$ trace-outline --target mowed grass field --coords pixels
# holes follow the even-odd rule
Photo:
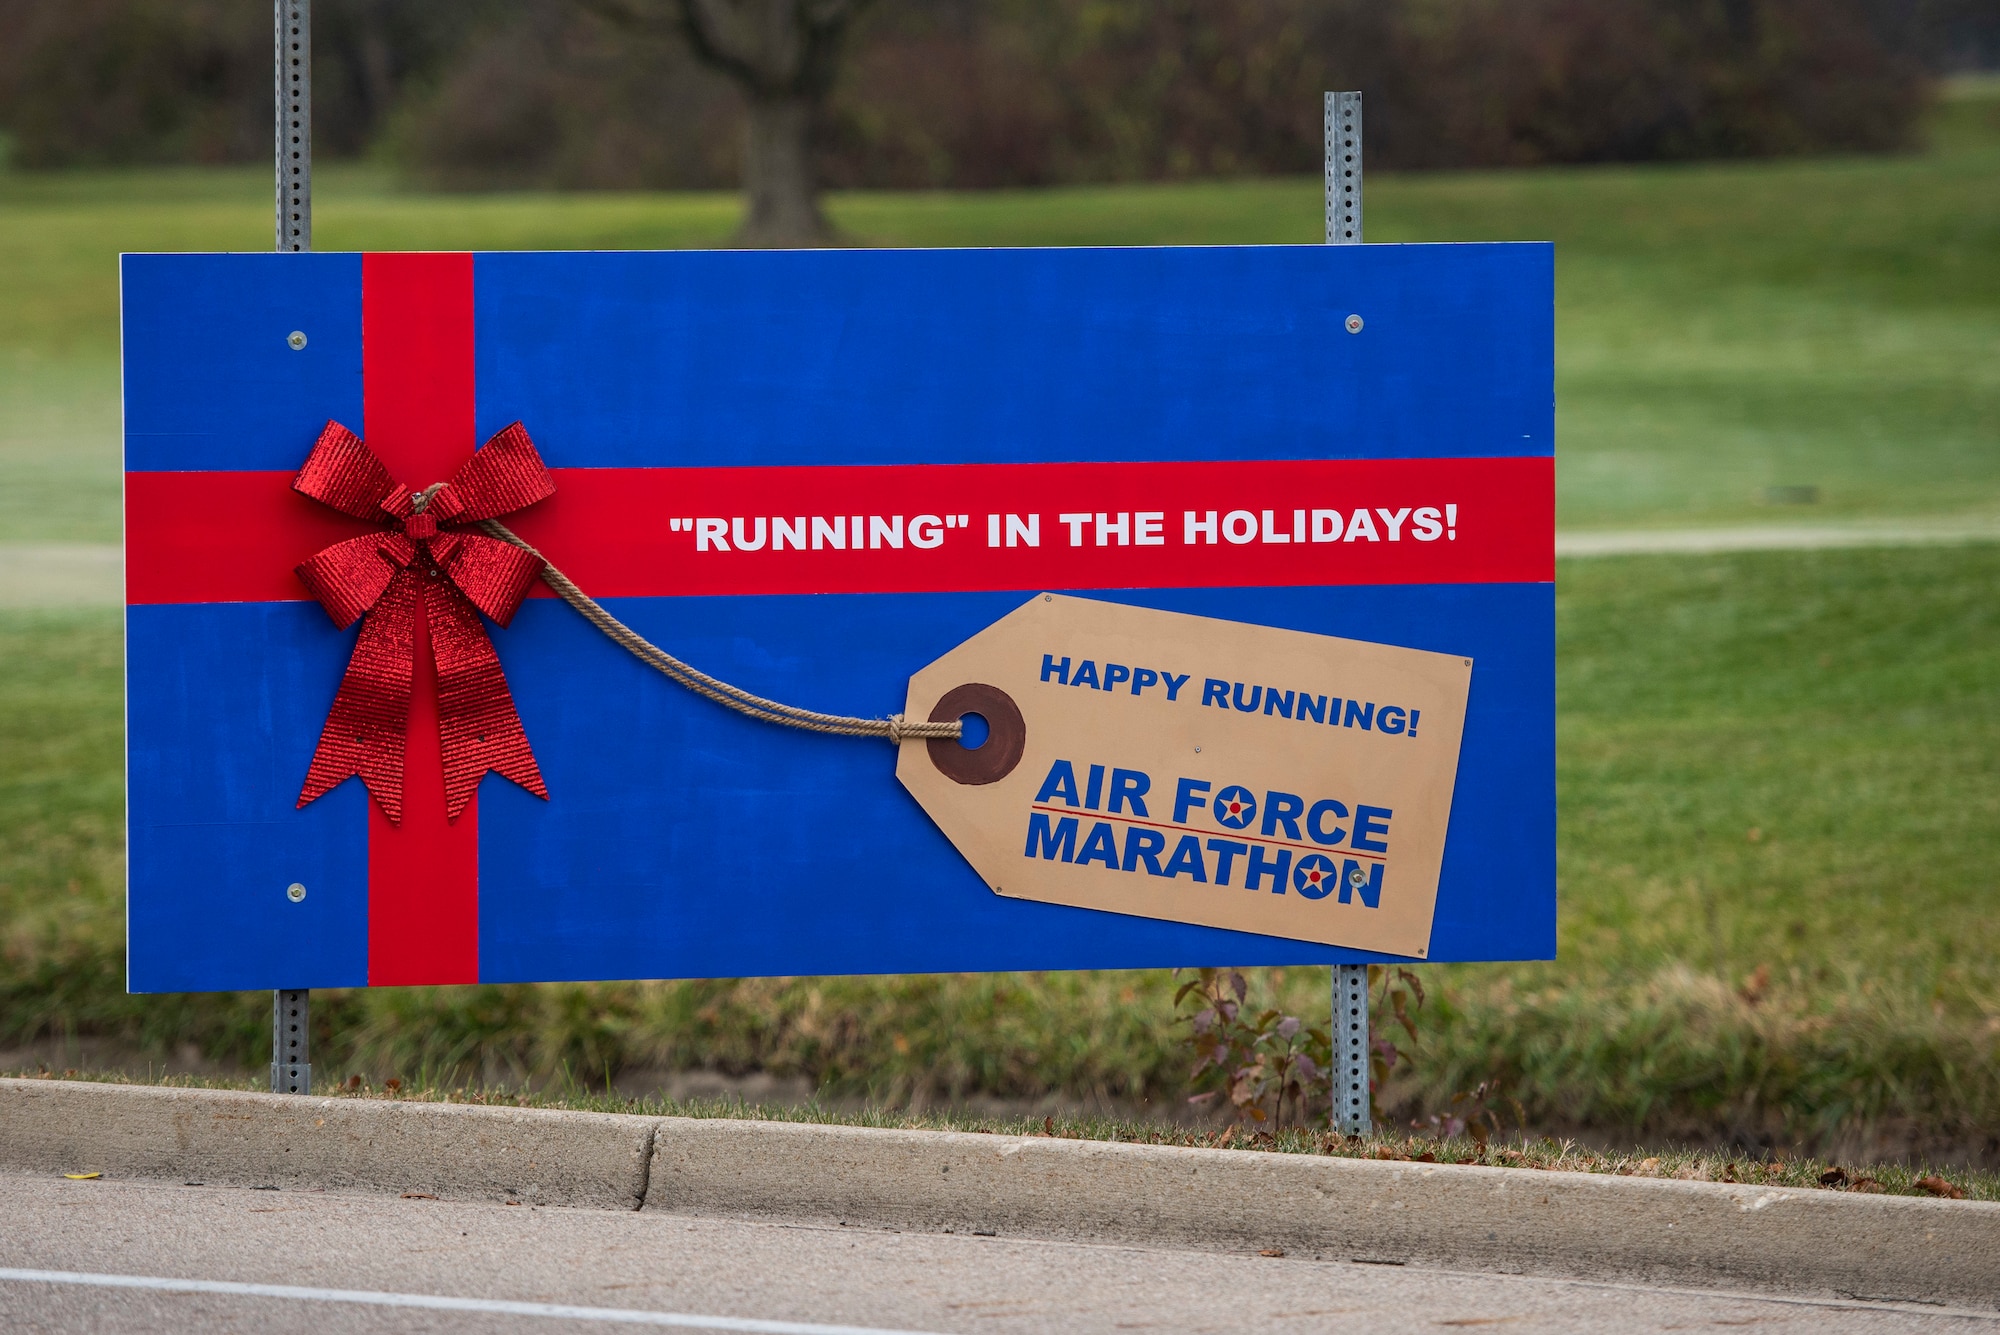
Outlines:
[[[1896,158],[1372,177],[1367,184],[1367,236],[1373,242],[1546,239],[1558,244],[1559,521],[1566,529],[2000,511],[2000,368],[1991,352],[2000,336],[2000,97],[1988,86],[1942,107],[1929,154]],[[0,541],[116,540],[116,256],[121,250],[270,249],[268,173],[244,169],[0,177]],[[837,194],[829,203],[835,222],[860,244],[1007,245],[1313,242],[1320,238],[1321,187],[1314,179],[967,194]],[[315,224],[319,248],[629,248],[718,244],[736,224],[737,202],[727,195],[418,195],[396,192],[379,172],[334,166],[318,173]],[[1775,510],[1763,501],[1768,486],[1818,486],[1818,504]]]
[[[1390,1093],[1412,1115],[1497,1076],[1542,1127],[1771,1142],[1861,1143],[1985,1157],[2000,1148],[2000,875],[2000,546],[1564,561],[1558,579],[1561,955],[1554,964],[1432,967],[1416,1062]],[[1559,521],[1568,529],[1931,517],[2000,511],[2000,99],[1968,95],[1943,107],[1931,151],[1903,158],[1371,178],[1367,230],[1371,241],[1552,238],[1558,242]],[[1171,1103],[1181,1090],[1165,973],[425,989],[323,997],[321,1062],[336,1069],[509,1078],[693,1065],[803,1075],[830,1092],[914,1101],[1055,1093]],[[268,998],[125,998],[122,989],[119,643],[112,612],[0,611],[0,1044],[86,1033],[253,1063],[267,1042]],[[245,170],[0,179],[0,542],[107,542],[117,538],[116,251],[268,247],[264,174]],[[1319,184],[1283,181],[994,194],[836,196],[831,211],[851,237],[874,244],[1148,244],[1316,240]],[[727,236],[737,206],[725,196],[409,196],[366,170],[324,172],[316,224],[320,247],[698,246]],[[1262,975],[1259,992],[1310,1016],[1325,1010],[1323,969]],[[1765,487],[1817,486],[1816,505],[1771,507]]]
[[[2000,1126],[2000,915],[1994,914],[2000,814],[2000,545],[1974,547],[1577,561],[1561,568],[1558,598],[1561,941],[1553,964],[1427,967],[1433,998],[1397,1098],[1412,1114],[1497,1075],[1542,1126],[1824,1144],[1868,1130],[1962,1152]],[[508,1079],[564,1073],[593,1084],[622,1068],[694,1066],[805,1076],[830,1092],[928,1103],[982,1094],[1095,1096],[1171,1104],[1181,1087],[1164,972],[442,989],[320,996],[321,1060],[335,1070]],[[247,1065],[267,1040],[267,996],[127,998],[122,991],[119,629],[113,612],[0,616],[0,920],[6,930],[0,1041],[71,1032],[119,1035],[172,1058],[183,1044]],[[1257,994],[1315,1016],[1327,1006],[1324,969],[1267,973]]]

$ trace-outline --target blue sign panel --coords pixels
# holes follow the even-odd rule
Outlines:
[[[628,625],[698,668],[760,695],[825,712],[880,717],[901,709],[911,675],[1043,590],[1463,656],[1474,666],[1428,960],[1545,959],[1554,949],[1553,305],[1551,248],[1511,245],[818,252],[127,256],[124,262],[128,585],[130,986],[145,991],[666,977],[1347,962],[1383,958],[1350,949],[995,896],[898,783],[884,742],[789,731],[730,712],[662,678],[542,589],[478,563],[476,518],[497,514]]]

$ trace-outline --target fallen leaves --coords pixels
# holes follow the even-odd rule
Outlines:
[[[1281,1258],[1285,1256],[1285,1251],[1279,1247],[1268,1247],[1270,1248],[1261,1249],[1258,1254],[1260,1257],[1273,1258]]]
[[[1841,1166],[1833,1165],[1818,1176],[1821,1187],[1863,1194],[1880,1194],[1888,1190],[1880,1180],[1868,1174],[1851,1175]],[[1911,1185],[1918,1189],[1935,1197],[1950,1199],[1965,1199],[1965,1191],[1961,1188],[1936,1174],[1915,1179]]]
[[[103,1173],[96,1171],[78,1173],[67,1173],[63,1175],[66,1179],[79,1181],[100,1179]]]
[[[403,1192],[400,1199],[409,1200],[436,1200],[439,1198],[435,1194],[418,1192]]]
[[[1916,1180],[1913,1185],[1931,1195],[1945,1199],[1962,1200],[1966,1194],[1962,1188],[1937,1175],[1929,1175]]]

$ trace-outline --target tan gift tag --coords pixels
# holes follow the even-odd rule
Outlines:
[[[1043,593],[920,671],[911,680],[905,717],[940,720],[974,712],[987,719],[992,735],[974,751],[948,739],[901,746],[897,777],[991,887],[1002,895],[1410,956],[1426,956],[1473,664],[1463,657]]]

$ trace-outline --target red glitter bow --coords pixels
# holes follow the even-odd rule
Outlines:
[[[357,774],[391,822],[400,823],[418,615],[425,615],[437,680],[439,726],[448,819],[457,818],[489,768],[545,799],[547,790],[479,612],[506,626],[542,570],[541,561],[519,548],[473,530],[441,528],[505,515],[553,495],[554,480],[519,422],[502,430],[427,498],[398,483],[363,441],[338,423],[328,422],[293,484],[296,490],[344,514],[389,525],[382,531],[335,543],[296,567],[296,574],[341,629],[366,615],[297,803],[302,807]]]

